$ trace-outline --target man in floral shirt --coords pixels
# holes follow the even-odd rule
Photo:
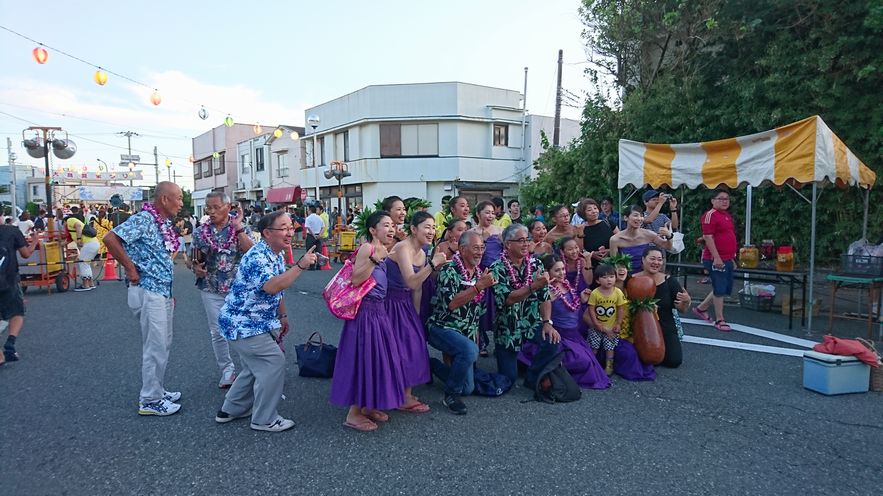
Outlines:
[[[176,403],[182,395],[178,392],[169,392],[164,389],[163,381],[171,344],[174,303],[172,296],[173,265],[170,255],[178,249],[178,239],[170,221],[183,208],[183,196],[180,187],[171,182],[161,182],[157,185],[154,203],[145,203],[143,210],[115,228],[105,236],[104,241],[109,252],[125,267],[128,284],[128,304],[135,317],[139,319],[142,337],[142,387],[140,393],[139,414],[164,416],[176,413],[181,407]]]
[[[445,381],[444,405],[452,412],[459,415],[467,414],[467,408],[459,396],[472,394],[474,388],[473,367],[479,352],[477,344],[479,321],[485,310],[481,302],[485,290],[494,284],[493,277],[488,273],[480,274],[477,269],[485,249],[484,243],[480,235],[472,231],[465,231],[459,239],[459,252],[454,258],[454,263],[445,264],[439,271],[437,287],[432,301],[433,311],[427,322],[429,344],[452,358],[450,367],[435,359],[431,360],[433,372]]]
[[[205,211],[211,219],[199,227],[194,234],[193,245],[198,258],[193,260],[192,269],[197,277],[197,286],[200,290],[207,318],[213,349],[221,375],[218,387],[222,389],[230,388],[235,379],[234,363],[231,358],[228,343],[219,333],[218,324],[219,313],[236,275],[238,265],[243,254],[254,245],[248,227],[243,225],[241,210],[237,209],[236,214],[231,217],[231,205],[225,193],[221,192],[211,192],[206,197]]]
[[[504,252],[501,259],[491,265],[490,270],[497,282],[494,288],[496,308],[496,329],[495,352],[499,373],[507,376],[514,384],[517,379],[517,354],[525,340],[533,340],[540,347],[526,378],[526,383],[531,383],[532,375],[557,353],[560,337],[551,320],[551,302],[548,287],[549,279],[540,261],[530,256],[528,229],[522,224],[512,224],[503,231]]]

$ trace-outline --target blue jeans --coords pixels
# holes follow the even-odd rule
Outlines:
[[[478,347],[475,342],[454,329],[433,326],[429,326],[428,333],[428,341],[431,346],[451,356],[452,360],[450,367],[440,362],[433,360],[433,371],[445,384],[445,390],[446,394],[470,395],[474,388],[474,381],[473,366],[478,356]]]
[[[538,346],[537,352],[525,375],[525,384],[531,384],[535,381],[537,373],[558,353],[560,344],[556,343],[554,344],[542,338],[542,323],[539,328],[535,331],[534,337],[532,341]],[[498,373],[507,376],[515,385],[518,375],[518,363],[517,358],[518,352],[498,346],[495,349]]]

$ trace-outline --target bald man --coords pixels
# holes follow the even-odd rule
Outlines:
[[[105,236],[104,241],[108,251],[125,267],[128,289],[128,306],[140,323],[142,338],[142,387],[140,393],[138,414],[143,415],[167,416],[175,413],[181,408],[176,402],[181,398],[181,393],[166,391],[163,384],[172,339],[173,303],[171,291],[173,275],[173,265],[170,254],[177,250],[178,238],[173,229],[171,221],[183,207],[183,196],[180,187],[171,182],[162,182],[157,185],[154,203],[145,203],[143,210],[116,227]]]

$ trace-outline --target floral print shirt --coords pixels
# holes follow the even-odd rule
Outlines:
[[[113,229],[114,233],[123,241],[127,254],[135,265],[140,276],[139,286],[149,291],[157,293],[170,299],[172,293],[173,265],[169,252],[166,248],[163,236],[154,220],[153,216],[147,211],[141,211],[131,216],[124,222]],[[167,225],[171,224],[170,220],[166,220]]]
[[[281,274],[286,270],[282,254],[274,253],[264,240],[253,246],[241,259],[236,275],[219,315],[219,332],[228,341],[243,339],[262,334],[281,328],[281,324],[277,317],[277,312],[280,302],[284,296],[284,291],[274,294],[266,293],[262,287],[271,278]]]
[[[219,251],[212,249],[209,243],[202,237],[203,227],[202,225],[193,232],[192,246],[204,254],[205,266],[207,274],[205,278],[197,280],[197,287],[204,291],[217,294],[227,294],[230,290],[237,273],[237,269],[243,255],[239,250],[239,236],[234,233],[234,241],[229,249]],[[210,236],[216,246],[222,246],[228,238],[230,231],[235,228],[229,222],[219,230],[209,221]],[[252,235],[249,227],[243,226],[247,235]]]
[[[495,335],[495,341],[498,346],[511,351],[519,351],[523,342],[532,340],[542,321],[539,308],[541,303],[549,300],[551,296],[547,285],[530,294],[526,299],[511,305],[506,305],[506,300],[510,293],[517,290],[504,263],[502,259],[495,261],[489,268],[498,283],[493,286],[496,306]],[[515,274],[519,281],[526,278],[528,263],[532,265],[532,275],[534,279],[545,271],[542,264],[537,258],[532,256],[523,261],[520,268],[514,267]]]
[[[485,313],[484,305],[471,302],[452,310],[447,307],[457,294],[466,289],[472,287],[472,283],[464,280],[456,264],[447,264],[439,271],[436,290],[431,303],[432,313],[427,322],[427,326],[434,326],[456,330],[470,339],[477,342],[480,317]]]

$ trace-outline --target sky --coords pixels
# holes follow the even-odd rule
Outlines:
[[[270,1],[251,4],[228,1],[83,2],[76,4],[55,0],[34,3],[0,0],[0,138],[5,149],[9,137],[18,162],[38,166],[42,176],[43,160],[30,158],[21,146],[22,130],[33,125],[62,127],[78,147],[73,159],[55,162],[51,166],[98,169],[99,160],[118,165],[121,153],[127,153],[127,139],[117,133],[133,130],[132,149],[145,162],[153,163],[153,146],[158,147],[161,181],[168,178],[167,159],[182,188],[192,190],[191,139],[221,124],[228,114],[241,123],[261,123],[265,129],[277,124],[304,126],[304,110],[372,84],[458,81],[523,91],[524,67],[528,67],[527,109],[532,114],[554,115],[557,50],[564,49],[563,87],[584,101],[584,93],[593,89],[584,74],[586,57],[577,0],[450,0],[442,2],[326,0],[320,2]],[[39,45],[18,35],[46,44],[49,57],[43,66],[35,62],[30,52]],[[93,82],[96,65],[111,73],[104,87]],[[580,109],[563,106],[562,117],[579,119]],[[142,167],[146,184],[156,181],[152,165]],[[159,106],[149,102],[155,87],[163,99]],[[206,121],[197,116],[202,105],[209,112]],[[89,64],[58,54],[60,50]]]

